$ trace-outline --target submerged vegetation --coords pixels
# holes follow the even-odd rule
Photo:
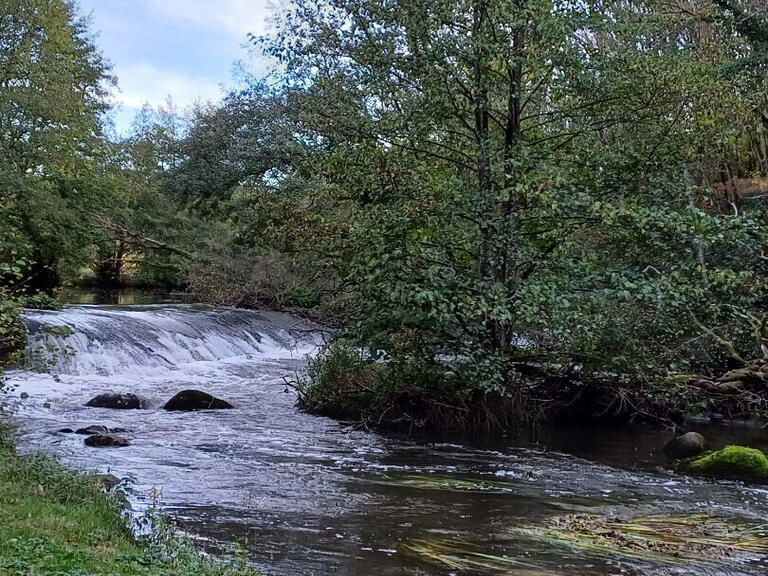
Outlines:
[[[596,556],[635,558],[664,564],[705,564],[709,562],[735,564],[748,564],[762,559],[768,551],[768,532],[765,525],[750,524],[743,521],[702,514],[669,514],[634,518],[630,520],[618,520],[592,515],[574,515],[555,518],[544,528],[522,529],[517,532],[549,545],[563,546]]]
[[[437,536],[409,541],[401,547],[402,552],[431,563],[461,571],[486,570],[492,573],[531,575],[559,574],[559,569],[553,566],[551,573],[545,569],[546,560],[542,561],[537,555],[553,548],[565,548],[592,562],[602,561],[649,565],[674,567],[679,565],[707,567],[748,565],[762,560],[768,552],[768,533],[767,526],[703,514],[664,514],[621,520],[593,514],[573,514],[553,517],[542,526],[512,528],[510,537],[517,541],[522,540],[528,553],[526,559],[504,553],[504,539],[496,535],[493,552],[469,543]]]

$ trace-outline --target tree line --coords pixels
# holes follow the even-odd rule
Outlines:
[[[768,9],[755,0],[293,0],[267,38],[251,38],[276,64],[270,77],[250,81],[219,103],[186,111],[144,109],[128,138],[108,137],[103,127],[112,75],[75,6],[62,0],[4,1],[0,31],[0,236],[0,271],[7,294],[18,300],[84,276],[104,286],[125,282],[182,289],[198,300],[241,307],[271,306],[311,312],[332,328],[333,340],[299,385],[302,403],[308,410],[381,422],[458,427],[469,422],[500,425],[529,415],[676,419],[684,412],[727,411],[730,415],[753,416],[764,413],[767,378],[766,254]]]

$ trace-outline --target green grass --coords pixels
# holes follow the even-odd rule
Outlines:
[[[123,502],[119,496],[103,493],[95,477],[65,468],[54,459],[44,455],[18,457],[8,434],[0,430],[0,576],[143,576],[256,576],[256,572],[243,566],[241,562],[223,561],[204,556],[187,540],[173,534],[172,530],[161,530],[146,540],[138,541],[132,537],[123,514]]]

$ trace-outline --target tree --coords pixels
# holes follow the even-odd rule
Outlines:
[[[3,177],[0,199],[20,231],[32,247],[32,267],[26,283],[47,288],[55,285],[59,265],[82,263],[89,239],[88,214],[93,203],[98,201],[100,191],[94,187],[91,178],[94,165],[103,154],[101,135],[101,115],[107,108],[105,97],[112,82],[108,65],[95,47],[87,29],[87,22],[78,15],[73,3],[63,0],[3,0],[0,4],[0,160]]]
[[[340,334],[379,357],[427,364],[435,374],[450,366],[481,390],[520,391],[518,368],[532,362],[593,375],[615,372],[653,380],[670,369],[719,364],[723,357],[695,346],[702,341],[702,319],[743,338],[746,332],[733,324],[733,307],[752,310],[765,296],[760,250],[764,227],[757,213],[737,217],[709,209],[714,190],[702,167],[719,151],[708,143],[728,140],[733,121],[712,102],[748,108],[742,95],[728,96],[720,83],[725,65],[743,55],[743,38],[710,21],[716,7],[709,3],[699,14],[679,2],[677,14],[662,1],[624,2],[493,1],[429,2],[362,0],[303,0],[296,2],[268,48],[286,70],[283,94],[290,94],[293,139],[305,149],[302,196],[291,200],[308,234],[296,234],[297,222],[283,221],[284,237],[310,238],[303,248],[323,270],[333,270],[343,309]]]

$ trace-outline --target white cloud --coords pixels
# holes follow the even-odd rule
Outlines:
[[[181,107],[188,106],[198,100],[218,100],[222,95],[222,87],[210,78],[202,76],[196,76],[177,71],[161,70],[148,63],[139,63],[116,67],[120,89],[114,96],[115,101],[124,107],[139,108],[145,103],[155,106],[164,102],[168,96],[172,96],[173,102]]]
[[[264,33],[267,29],[273,12],[273,7],[278,3],[273,0],[218,0],[213,2],[209,0],[141,0],[148,8],[158,14],[170,19],[186,22],[200,29],[211,30],[217,29],[244,42],[250,32],[257,35]]]

